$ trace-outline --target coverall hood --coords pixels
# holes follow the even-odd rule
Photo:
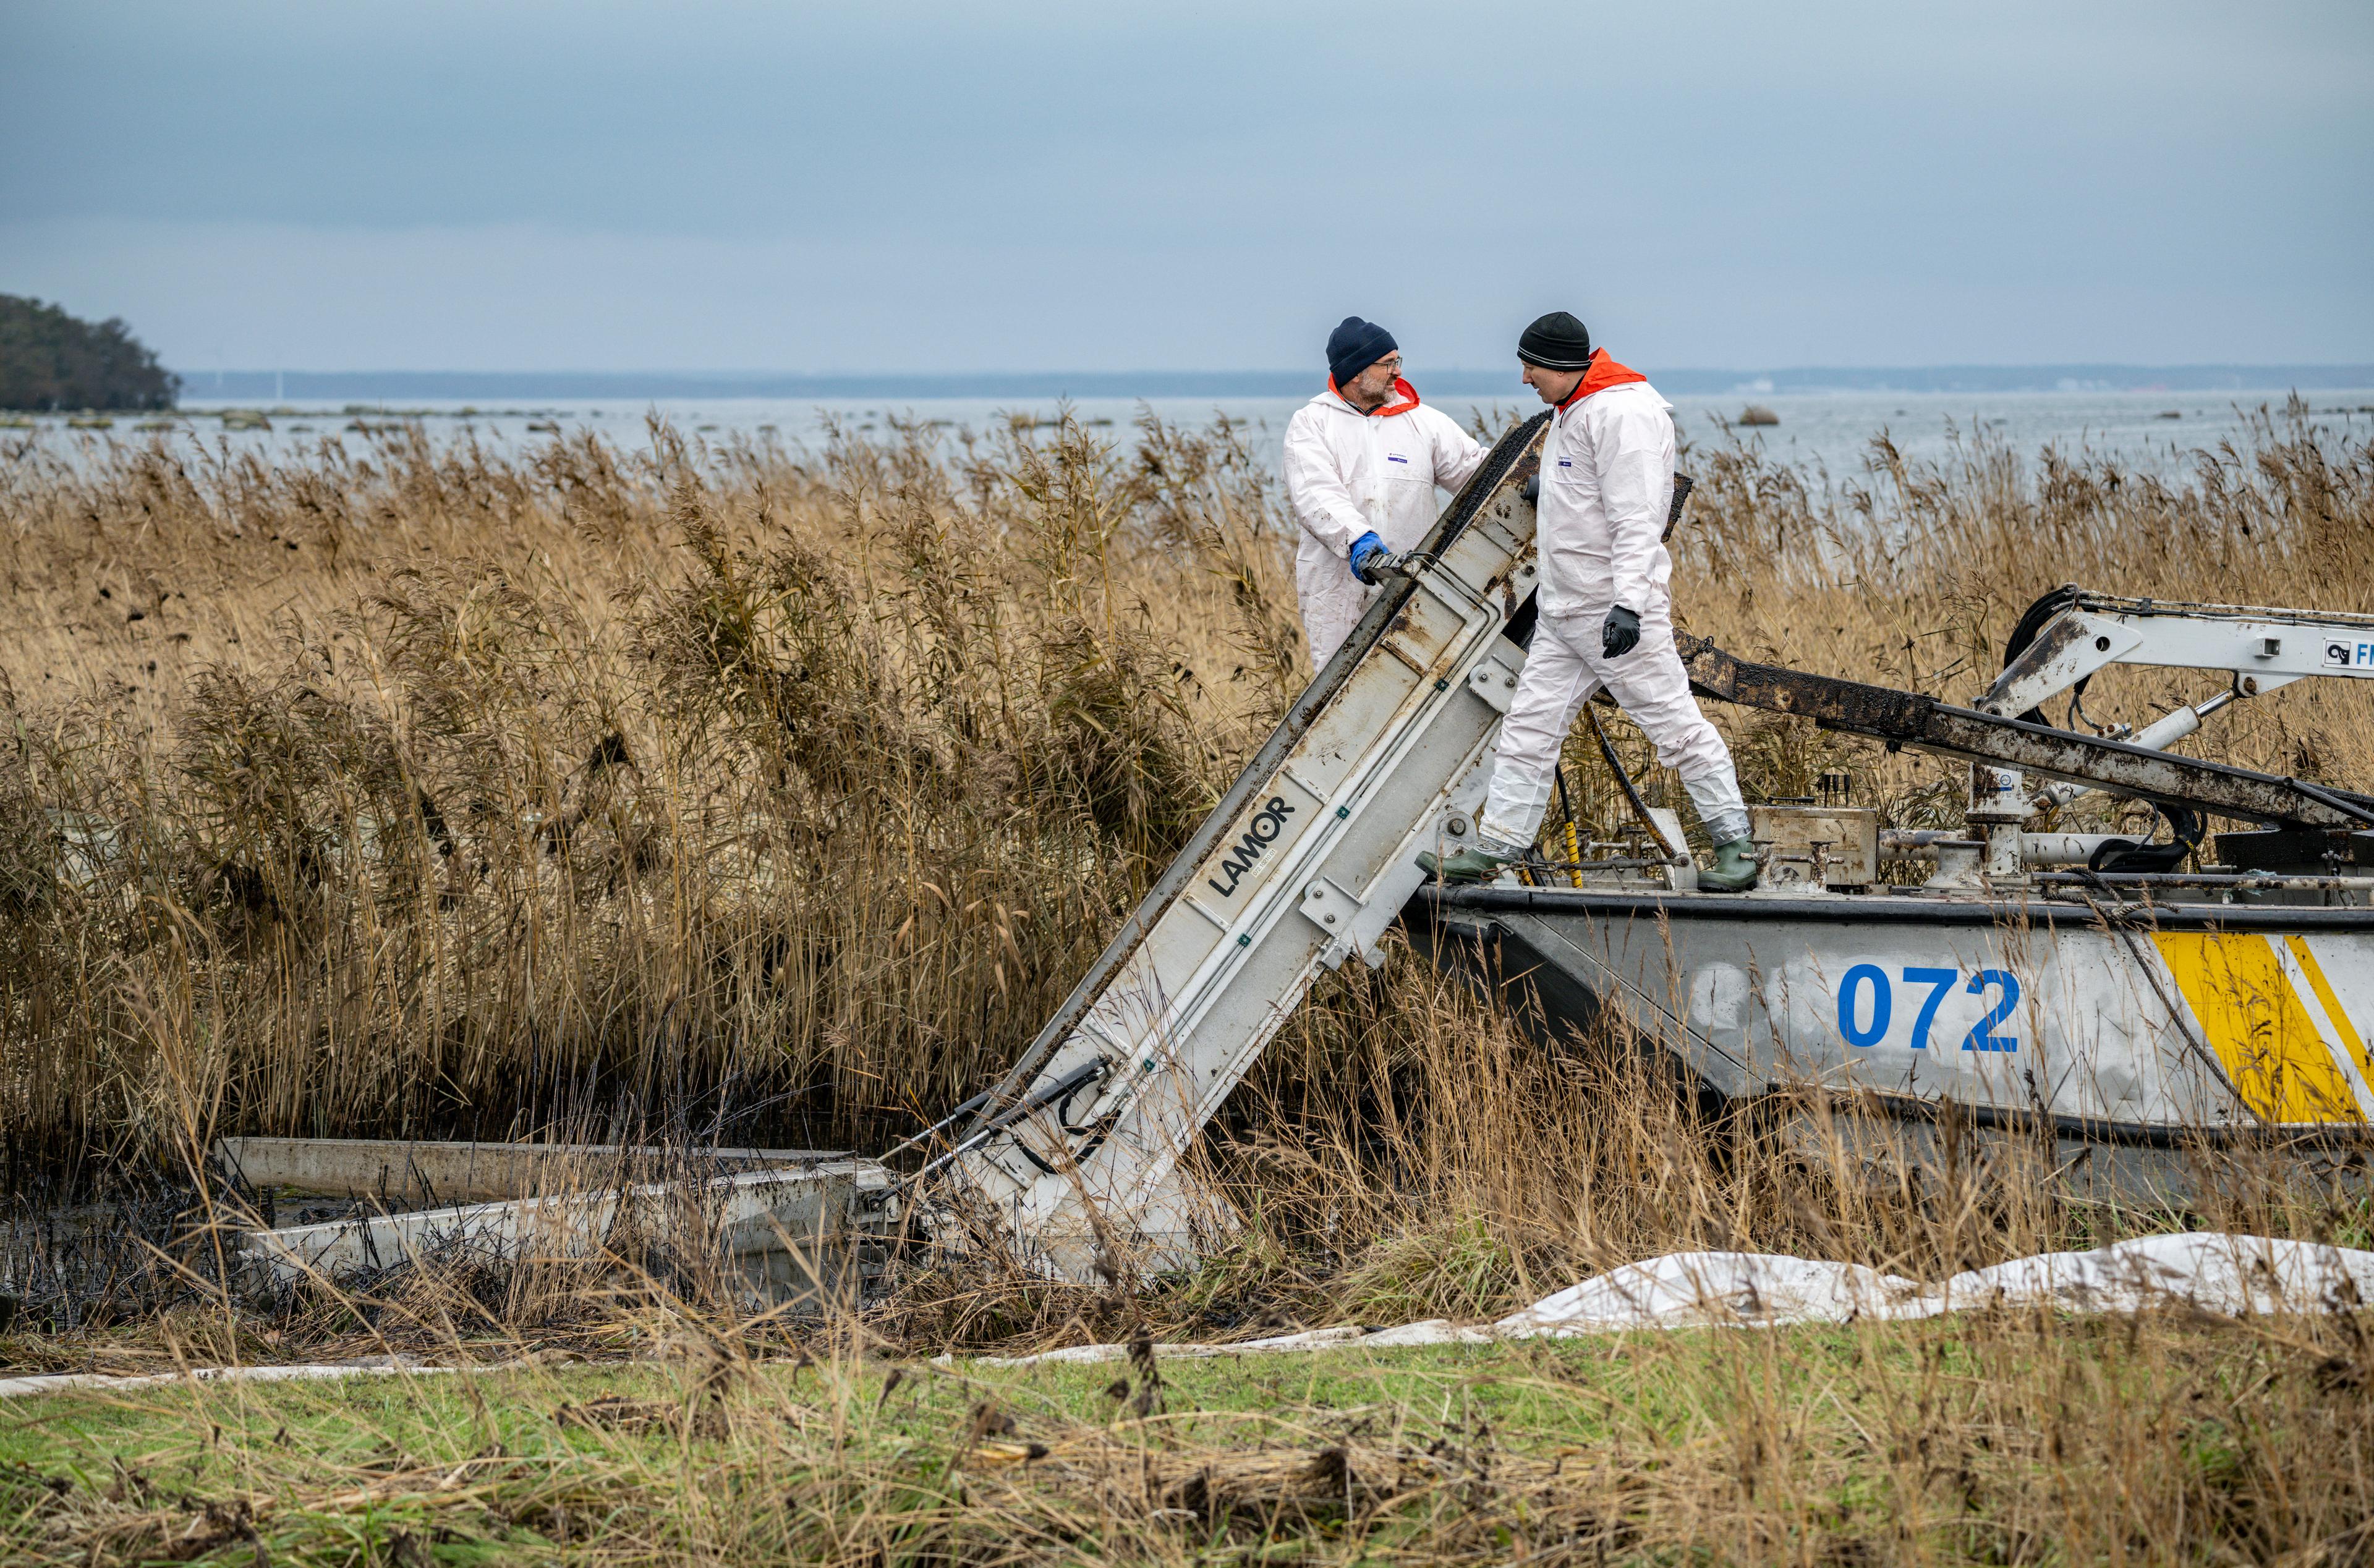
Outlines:
[[[1646,382],[1646,376],[1613,360],[1612,356],[1603,347],[1593,352],[1582,379],[1569,397],[1557,405],[1561,410],[1606,388],[1636,382]]]

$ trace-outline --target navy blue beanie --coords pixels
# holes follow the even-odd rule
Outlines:
[[[1331,333],[1326,348],[1330,375],[1339,389],[1377,361],[1398,350],[1396,341],[1382,326],[1349,315]]]

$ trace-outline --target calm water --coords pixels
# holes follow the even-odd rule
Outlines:
[[[1840,475],[1859,471],[1869,441],[1885,429],[1910,457],[1945,458],[1957,431],[1965,440],[1979,428],[2030,457],[2047,444],[2118,458],[2128,465],[2179,477],[2190,468],[2184,454],[2239,435],[2247,415],[2265,406],[2281,407],[2285,394],[2277,390],[2253,393],[2142,392],[1731,393],[1672,397],[1685,439],[1710,443],[1753,402],[1778,415],[1779,425],[1740,432],[1777,458]],[[551,439],[547,425],[570,432],[592,428],[631,449],[647,446],[646,415],[656,413],[688,434],[720,445],[740,435],[770,434],[792,446],[819,445],[829,420],[862,434],[884,435],[894,416],[928,422],[950,437],[961,430],[985,431],[1012,415],[1051,419],[1060,405],[1052,400],[796,400],[716,398],[469,408],[456,401],[429,401],[359,415],[371,425],[412,417],[437,439],[470,435],[499,449],[512,450]],[[324,439],[363,442],[346,404],[276,405],[267,429],[226,429],[222,409],[256,406],[192,400],[170,423],[171,437],[282,455]],[[1121,446],[1134,440],[1133,422],[1147,409],[1168,421],[1205,422],[1220,412],[1252,426],[1258,447],[1273,451],[1301,397],[1077,399],[1073,410]],[[2345,439],[2374,440],[2374,386],[2364,390],[2318,391],[2309,398],[2321,424]],[[1465,424],[1480,414],[1495,422],[1539,406],[1518,386],[1507,399],[1447,396],[1437,404]],[[131,417],[118,417],[110,431],[73,431],[56,418],[38,421],[42,445],[69,451],[76,442],[147,439]]]

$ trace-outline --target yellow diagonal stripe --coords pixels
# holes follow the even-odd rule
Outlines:
[[[2374,1089],[2374,1060],[2352,1020],[2347,1015],[2304,938],[2291,934],[2285,939],[2301,971],[2307,977],[2328,1018],[2332,1021],[2343,1043],[2356,1062],[2370,1089]]]
[[[2265,935],[2161,932],[2153,939],[2195,1016],[2250,1109],[2273,1122],[2363,1121],[2354,1096]]]

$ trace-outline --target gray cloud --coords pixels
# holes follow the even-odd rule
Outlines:
[[[1565,303],[1645,359],[1670,364],[2373,358],[2374,12],[2362,6],[1208,6],[1162,12],[1109,6],[163,5],[0,6],[0,286],[128,318],[177,363],[337,367],[1212,368],[1301,364],[1346,310],[1389,319],[1422,364],[1494,365],[1526,316]]]

